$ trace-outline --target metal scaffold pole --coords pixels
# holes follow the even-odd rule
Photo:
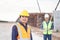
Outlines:
[[[56,6],[55,11],[56,11],[60,2],[60,0],[59,0]]]
[[[41,14],[41,12],[40,6],[38,0],[36,0],[37,2],[38,7]]]

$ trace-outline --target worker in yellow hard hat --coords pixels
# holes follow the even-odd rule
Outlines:
[[[43,38],[44,38],[44,40],[47,40],[48,39],[48,40],[52,40],[52,31],[54,29],[54,26],[51,20],[52,20],[52,17],[50,18],[49,14],[46,14],[44,15],[44,20],[42,24],[42,29],[43,29]],[[50,19],[49,19],[50,18]]]
[[[13,26],[12,31],[12,40],[32,40],[32,35],[30,30],[30,26],[27,24],[29,15],[28,11],[24,10],[20,13],[19,17],[20,15],[19,19],[20,17],[20,21],[16,23],[17,24]]]

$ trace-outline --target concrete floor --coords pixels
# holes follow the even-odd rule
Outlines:
[[[13,23],[0,23],[0,40],[11,40],[11,36],[12,28]]]
[[[36,33],[32,33],[33,39],[34,40],[43,40],[43,36],[41,35],[37,35]]]
[[[0,23],[0,40],[11,40],[11,37],[12,27],[14,24],[15,23]],[[34,32],[32,32],[32,34],[33,40],[43,40],[42,35],[38,35]]]

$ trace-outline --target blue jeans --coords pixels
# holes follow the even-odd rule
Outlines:
[[[52,35],[42,35],[44,36],[44,40],[48,40],[46,39],[51,40],[52,40]]]

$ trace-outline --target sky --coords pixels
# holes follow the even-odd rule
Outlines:
[[[38,12],[39,13],[40,12],[38,7],[37,2],[36,0],[0,0],[0,20],[11,21],[16,21],[19,16],[19,14],[20,14],[22,10],[26,9],[29,13],[33,13]],[[54,10],[58,2],[58,0],[38,0],[41,12],[49,13],[50,11],[52,13]],[[58,10],[60,10],[60,3],[57,9]]]

